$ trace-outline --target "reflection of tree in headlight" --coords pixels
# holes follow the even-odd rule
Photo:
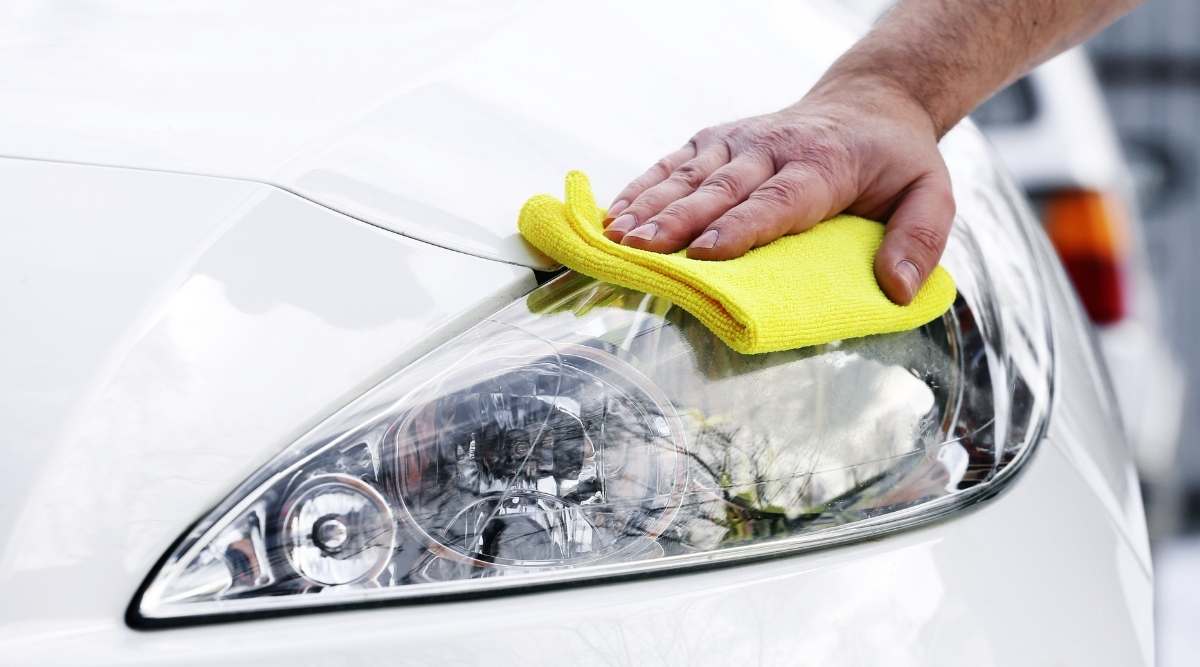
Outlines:
[[[564,356],[562,360],[543,360],[478,381],[459,390],[445,393],[414,409],[395,434],[399,494],[407,510],[408,523],[435,543],[430,546],[444,557],[467,559],[483,566],[495,564],[544,566],[602,558],[660,534],[677,504],[686,474],[680,430],[668,427],[663,405],[627,378],[585,358]]]

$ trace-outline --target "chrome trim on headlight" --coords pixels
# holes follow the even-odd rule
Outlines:
[[[148,627],[358,605],[435,600],[704,568],[858,541],[932,521],[999,493],[1020,470],[1044,432],[1050,407],[1053,373],[1049,320],[1026,210],[1011,200],[980,222],[959,220],[944,260],[960,288],[959,299],[948,313],[921,329],[751,357],[733,352],[688,314],[663,299],[567,273],[397,373],[322,423],[260,469],[186,534],[152,573],[128,610],[131,625]]]

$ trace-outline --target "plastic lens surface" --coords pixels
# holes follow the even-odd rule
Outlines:
[[[293,570],[309,581],[319,585],[343,585],[367,580],[378,575],[387,563],[393,549],[393,521],[386,501],[367,484],[360,480],[342,475],[316,476],[302,489],[298,489],[283,512],[285,554]]]
[[[740,356],[670,301],[567,273],[393,376],[323,423],[261,469],[190,532],[153,576],[136,607],[146,622],[392,599],[412,599],[710,565],[862,539],[936,518],[996,492],[1038,440],[1050,401],[1050,342],[1033,259],[1024,237],[995,235],[982,244],[960,225],[946,258],[960,288],[960,299],[945,316],[917,330],[765,355]]]
[[[565,344],[548,357],[542,343],[520,337],[494,344],[478,363],[467,363],[438,382],[439,390],[396,423],[383,442],[390,456],[390,479],[410,532],[434,555],[417,573],[431,581],[470,577],[474,568],[540,568],[588,563],[653,547],[676,513],[686,488],[688,467],[684,429],[669,400],[632,368],[593,348]]]

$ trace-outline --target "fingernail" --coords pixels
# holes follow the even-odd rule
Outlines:
[[[657,224],[652,222],[638,227],[625,234],[625,239],[636,238],[648,241],[652,240],[656,234],[657,230]]]
[[[714,247],[718,239],[719,234],[717,230],[707,230],[692,242],[689,247],[701,249],[710,249]]]
[[[895,265],[894,271],[907,286],[910,299],[916,296],[919,279],[919,272],[914,264],[908,260],[902,260]]]
[[[633,215],[627,214],[619,217],[612,221],[608,226],[606,231],[624,234],[637,227],[637,220]]]
[[[630,202],[623,199],[612,204],[606,213],[606,217],[608,220],[612,220],[630,206]]]

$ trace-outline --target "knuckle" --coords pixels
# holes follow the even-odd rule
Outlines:
[[[828,136],[804,132],[797,128],[773,128],[769,134],[771,150],[769,154],[775,161],[777,170],[781,170],[790,164],[800,166],[825,179],[831,179],[853,166],[854,161],[851,149],[843,142]]]
[[[685,185],[690,189],[696,189],[704,180],[707,175],[700,166],[692,162],[681,164],[673,173],[671,178]]]
[[[786,125],[773,125],[764,130],[758,143],[764,146],[772,148],[788,147],[802,143],[812,143],[803,141],[803,133],[798,127],[788,124]]]
[[[838,167],[842,165],[845,154],[845,149],[825,141],[814,141],[802,147],[800,161],[805,164],[819,176],[827,180],[832,180]]]
[[[758,198],[770,208],[794,208],[799,198],[799,186],[793,179],[774,178],[760,186],[757,192]]]
[[[654,216],[656,221],[662,220],[671,223],[688,218],[694,213],[695,207],[691,197],[686,197],[666,204],[662,209],[658,215]]]
[[[946,211],[948,215],[947,217],[952,219],[956,210],[956,205],[952,190],[948,185],[938,190],[936,196],[939,207]]]
[[[650,175],[660,181],[669,177],[674,170],[672,162],[669,158],[662,158],[656,162],[650,171]]]
[[[722,200],[726,201],[735,202],[740,200],[742,188],[738,181],[737,177],[728,173],[715,173],[706,179],[700,187],[706,192],[713,195]]]
[[[718,140],[722,133],[722,128],[718,126],[716,127],[708,127],[697,132],[690,141],[689,143],[698,148],[706,146],[713,143]]]
[[[707,128],[697,133],[690,143],[696,148],[695,155],[703,153],[716,152],[722,155],[723,160],[728,161],[734,152],[731,146],[731,141],[737,130],[728,125]]]
[[[909,239],[911,247],[920,255],[921,259],[937,258],[941,255],[943,244],[943,236],[938,229],[928,223],[918,223],[905,229],[905,235]]]
[[[656,175],[656,170],[652,169],[651,171],[636,179],[631,185],[629,190],[638,195],[655,186],[663,180]]]
[[[649,189],[639,197],[626,209],[625,213],[632,214],[639,224],[644,224],[657,215],[668,205],[676,199],[662,189],[657,187]]]
[[[703,206],[693,198],[689,197],[674,202],[665,207],[658,215],[654,216],[654,221],[662,223],[663,227],[683,233],[693,229],[705,221]]]

